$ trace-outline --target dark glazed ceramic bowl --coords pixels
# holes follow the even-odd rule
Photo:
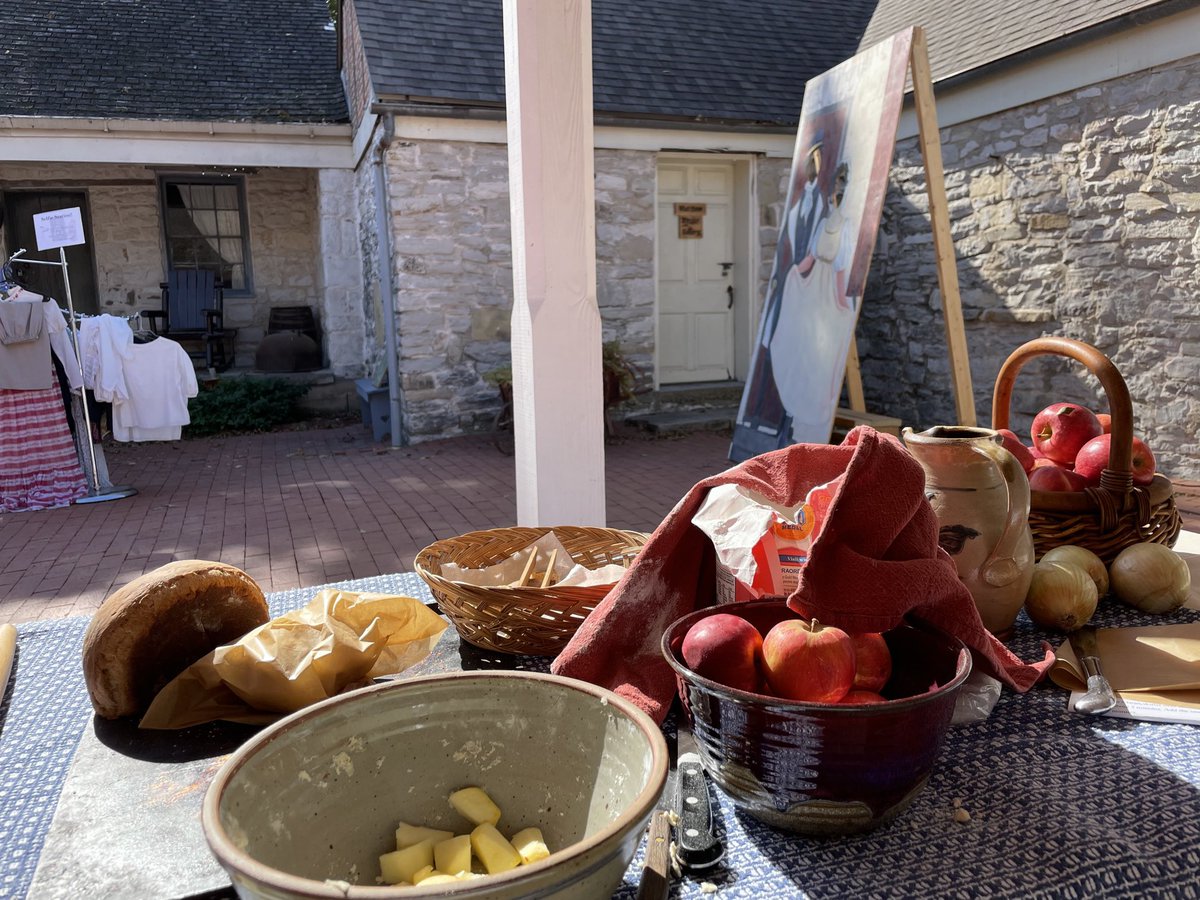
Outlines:
[[[684,707],[691,719],[706,771],[741,809],[772,826],[816,837],[864,832],[891,821],[909,805],[925,785],[934,766],[953,713],[957,692],[971,671],[971,655],[962,642],[923,623],[903,625],[885,634],[893,659],[893,676],[882,692],[889,702],[862,706],[799,702],[739,691],[700,676],[685,665],[679,648],[690,626],[715,612],[740,615],[765,634],[777,622],[794,616],[783,601],[757,601],[706,608],[678,619],[664,632],[662,651],[676,674]]]

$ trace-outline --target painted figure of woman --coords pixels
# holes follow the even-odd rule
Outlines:
[[[836,170],[828,213],[816,226],[808,255],[794,264],[787,273],[777,326],[770,344],[770,360],[781,398],[792,419],[792,442],[827,443],[841,389],[848,338],[854,326],[855,314],[853,299],[846,296],[847,276],[855,245],[852,223],[843,214],[842,202],[848,178],[848,165],[842,162]]]

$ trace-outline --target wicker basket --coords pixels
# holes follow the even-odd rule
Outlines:
[[[575,561],[590,569],[613,563],[628,567],[647,539],[644,533],[601,528],[561,526],[552,528],[516,527],[472,532],[433,543],[416,556],[415,567],[462,638],[475,646],[503,653],[556,656],[591,611],[608,593],[612,585],[555,587],[483,587],[451,581],[441,576],[441,565],[450,562],[462,567],[480,568],[499,563],[553,530]]]
[[[1154,542],[1173,546],[1181,529],[1181,519],[1176,506],[1173,486],[1167,477],[1157,473],[1149,486],[1133,486],[1131,470],[1133,427],[1132,407],[1126,383],[1114,364],[1096,347],[1063,337],[1045,337],[1025,343],[1008,357],[997,376],[993,395],[992,428],[1009,428],[1010,395],[1018,372],[1027,361],[1043,355],[1061,355],[1083,364],[1100,382],[1106,393],[1111,417],[1112,440],[1109,467],[1101,474],[1100,485],[1078,492],[1031,492],[1030,522],[1037,559],[1055,546],[1073,544],[1092,550],[1108,565],[1122,549],[1139,542]]]

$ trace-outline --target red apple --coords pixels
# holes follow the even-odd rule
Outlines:
[[[1102,471],[1109,466],[1111,443],[1111,434],[1103,434],[1091,440],[1081,448],[1076,458],[1075,471],[1091,485],[1098,485]],[[1132,478],[1135,485],[1145,486],[1152,482],[1156,469],[1155,459],[1148,447],[1140,438],[1134,437],[1132,441],[1131,466]]]
[[[1000,429],[998,432],[1001,438],[1004,448],[1012,454],[1027,474],[1033,469],[1035,459],[1029,449],[1022,444],[1016,434],[1008,429]]]
[[[721,613],[709,616],[694,624],[685,635],[681,649],[685,663],[698,674],[729,687],[750,692],[757,692],[760,684],[759,669],[763,640],[757,629],[746,620],[735,615]]]
[[[1040,459],[1044,459],[1045,457],[1043,453],[1035,447],[1028,447],[1029,453],[1035,460]]]
[[[1060,466],[1051,464],[1037,466],[1029,476],[1029,486],[1031,491],[1058,492],[1066,492],[1081,491],[1088,486],[1087,480],[1077,473]]]
[[[1080,448],[1091,439],[1103,433],[1102,425],[1093,412],[1077,404],[1071,403],[1055,403],[1045,408],[1034,417],[1031,432],[1034,445],[1043,455],[1060,464],[1072,464]]]
[[[1106,413],[1097,414],[1098,421],[1100,421],[1104,434],[1109,434],[1111,431],[1111,415]]]
[[[890,678],[892,670],[892,660],[889,648],[882,634],[878,633],[851,633],[850,638],[855,651],[856,672],[852,688],[876,693],[881,690]]]
[[[844,705],[866,705],[886,702],[886,698],[877,692],[869,690],[859,689],[851,689],[838,703]]]
[[[1033,469],[1046,467],[1063,468],[1053,461],[1048,458],[1043,456],[1040,456],[1034,459],[1033,467],[1028,474],[1032,474]]]
[[[793,700],[830,703],[837,702],[852,688],[855,676],[855,651],[849,635],[839,628],[821,626],[816,620],[786,619],[773,627],[764,638],[762,651],[765,674],[774,695]]]

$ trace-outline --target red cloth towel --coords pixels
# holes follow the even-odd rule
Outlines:
[[[840,446],[800,444],[758,456],[696,484],[662,521],[622,580],[588,618],[552,664],[552,672],[605,686],[632,701],[661,723],[675,694],[675,679],[659,648],[663,632],[678,617],[715,602],[715,552],[708,537],[690,522],[711,487],[732,482],[788,507],[801,502],[812,488],[845,473],[788,606],[805,616],[818,618],[822,623],[857,631],[882,631],[897,626],[909,612],[958,637],[972,650],[976,666],[1022,693],[1043,677],[1055,659],[1048,644],[1043,661],[1025,665],[983,626],[969,591],[959,579],[953,561],[938,545],[938,521],[924,494],[924,471],[897,439],[859,425]]]

